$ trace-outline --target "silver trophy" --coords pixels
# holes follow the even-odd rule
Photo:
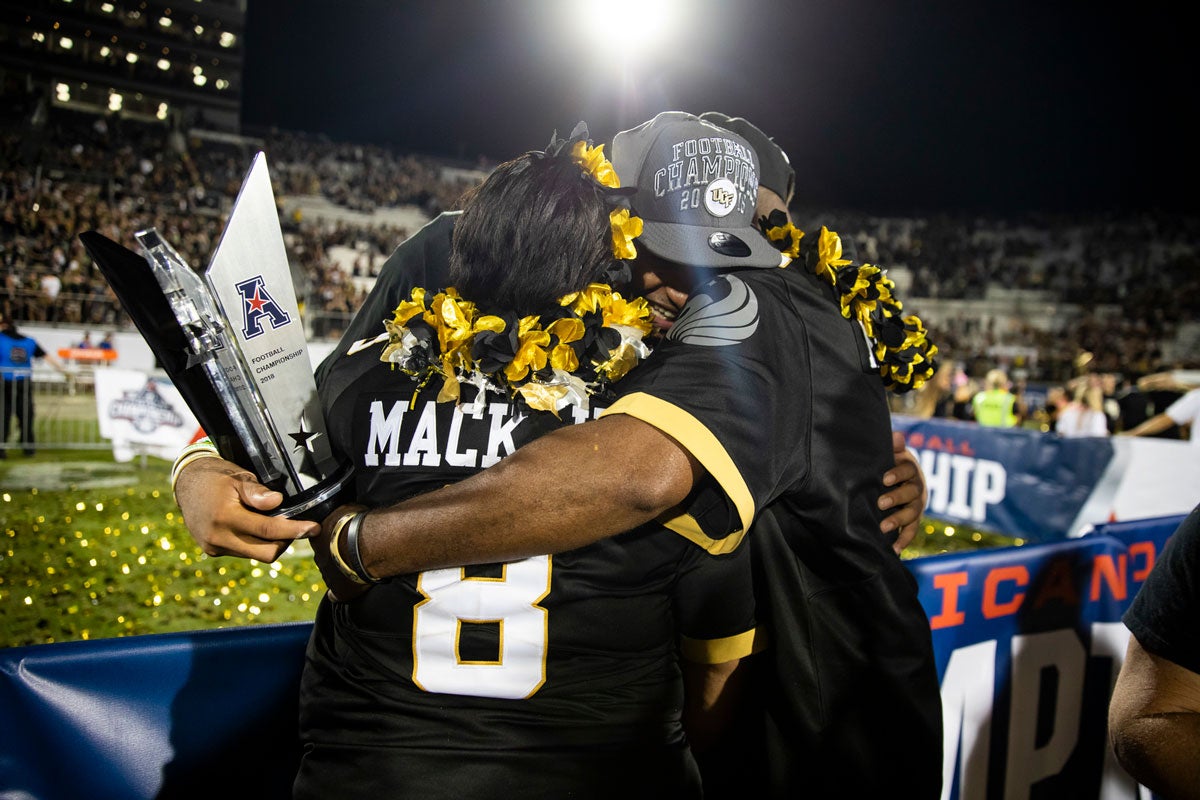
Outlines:
[[[222,456],[253,471],[262,483],[285,494],[278,514],[318,520],[330,511],[349,480],[351,465],[338,463],[329,445],[264,154],[257,154],[247,174],[211,262],[203,275],[197,273],[153,227],[136,233],[144,258],[92,231],[80,237],[136,324]]]

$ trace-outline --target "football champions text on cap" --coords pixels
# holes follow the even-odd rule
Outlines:
[[[612,162],[623,186],[636,188],[630,202],[635,213],[643,219],[643,232],[637,243],[665,260],[690,266],[718,268],[781,266],[781,253],[753,226],[759,181],[758,156],[744,137],[683,112],[663,112],[641,126],[618,133],[613,139]]]

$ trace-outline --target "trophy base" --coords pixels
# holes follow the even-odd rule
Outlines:
[[[348,500],[347,494],[353,477],[353,465],[345,464],[329,477],[317,484],[295,495],[286,497],[280,507],[273,511],[271,515],[311,521],[321,522],[337,507]]]

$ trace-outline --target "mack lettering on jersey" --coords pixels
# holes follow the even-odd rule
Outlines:
[[[545,425],[531,425],[530,413],[522,412],[507,402],[482,402],[458,405],[427,400],[411,406],[407,399],[367,399],[365,409],[367,422],[363,435],[362,463],[366,467],[405,467],[482,469],[491,466],[546,429]],[[599,415],[600,407],[586,413],[573,405],[560,412],[562,421],[578,424]]]

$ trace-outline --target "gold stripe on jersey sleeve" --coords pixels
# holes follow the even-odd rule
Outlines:
[[[715,639],[694,639],[682,637],[680,647],[682,657],[688,661],[701,664],[718,664],[742,658],[762,651],[766,645],[765,633],[758,629],[753,629],[733,636]]]
[[[635,393],[620,398],[599,416],[622,413],[639,419],[671,436],[698,460],[718,483],[737,510],[742,527],[721,539],[714,539],[705,534],[696,520],[689,514],[666,515],[658,520],[663,525],[714,555],[731,552],[739,545],[754,516],[755,504],[749,489],[732,459],[712,432],[692,415],[674,404],[645,393]]]

